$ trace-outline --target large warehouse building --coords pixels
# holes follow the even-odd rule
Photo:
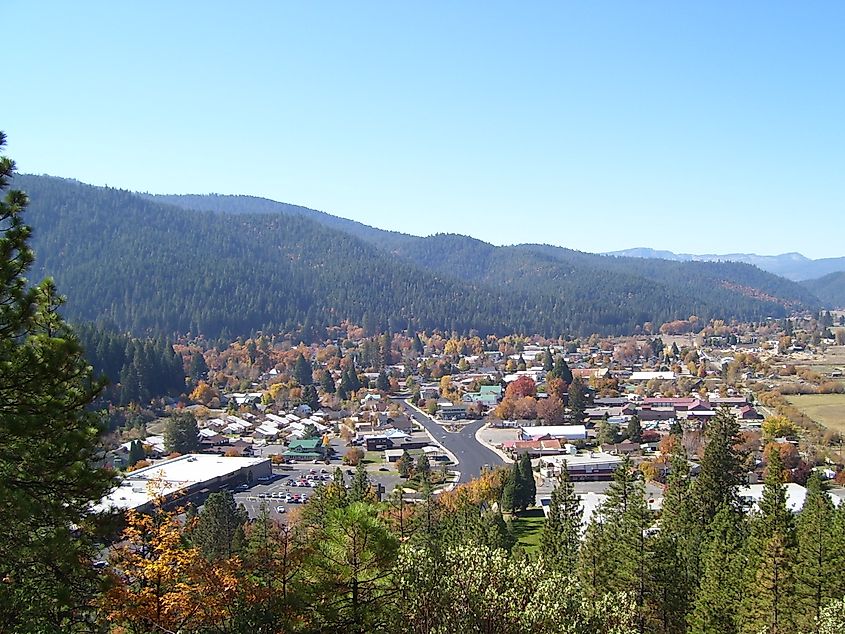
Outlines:
[[[204,492],[211,492],[242,483],[251,484],[259,478],[272,476],[270,460],[261,458],[227,457],[208,454],[190,454],[168,460],[128,473],[119,485],[100,501],[95,510],[102,511],[135,509],[140,511],[149,510],[155,497],[163,497],[168,500],[187,498],[192,495]]]

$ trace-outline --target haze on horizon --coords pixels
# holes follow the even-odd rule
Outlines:
[[[811,6],[715,2],[697,6],[668,3],[549,3],[526,7],[495,3],[416,5],[326,3],[306,6],[265,2],[242,7],[220,2],[37,4],[13,0],[4,7],[4,39],[12,60],[5,72],[6,97],[0,120],[19,170],[156,193],[221,193],[254,195],[310,207],[379,227],[420,235],[445,232],[466,234],[496,244],[544,242],[595,253],[642,247],[685,253],[800,253],[812,258],[844,256],[839,227],[844,210],[845,134],[840,114],[845,110],[845,85],[839,80],[845,44],[841,36],[845,5],[831,2]]]

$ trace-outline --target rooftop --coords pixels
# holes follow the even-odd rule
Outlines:
[[[101,500],[94,508],[98,511],[137,508],[152,501],[157,495],[168,495],[199,483],[227,476],[245,467],[255,466],[267,460],[260,458],[226,457],[210,454],[190,454],[167,460],[128,473],[120,484]]]

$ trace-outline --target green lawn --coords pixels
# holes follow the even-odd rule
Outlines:
[[[539,547],[541,531],[545,522],[545,518],[542,509],[531,509],[513,516],[511,526],[519,544],[524,548],[526,552],[535,552]]]
[[[384,455],[384,451],[367,451],[363,459],[363,464],[381,464],[385,462]]]
[[[811,394],[807,395],[790,395],[785,398],[808,417],[830,429],[840,432],[845,434],[845,394]]]

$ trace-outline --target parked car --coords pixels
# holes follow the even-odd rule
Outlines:
[[[282,506],[277,506],[275,510],[276,510],[277,513],[285,513],[285,508]]]

